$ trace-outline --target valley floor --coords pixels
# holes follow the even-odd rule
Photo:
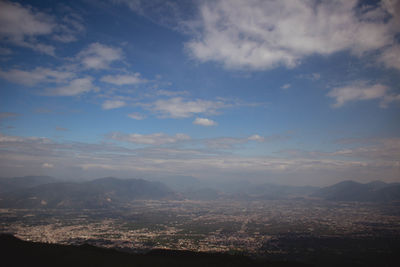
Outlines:
[[[122,249],[126,251],[141,252],[153,249],[163,249],[186,250],[201,252],[214,252],[237,253],[277,260],[291,260],[322,264],[327,258],[342,259],[348,262],[355,262],[372,257],[391,258],[393,253],[400,247],[400,207],[396,205],[349,202],[333,202],[310,200],[241,201],[150,201],[135,201],[117,209],[88,209],[84,210],[40,209],[33,210],[17,209],[0,209],[0,232],[11,233],[24,240],[51,243],[74,245],[89,244],[101,247]]]

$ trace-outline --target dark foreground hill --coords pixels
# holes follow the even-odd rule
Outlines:
[[[108,208],[134,200],[141,199],[161,199],[174,198],[176,194],[163,184],[158,182],[151,182],[139,179],[120,179],[108,177],[82,183],[64,182],[58,182],[42,184],[33,187],[25,188],[2,194],[0,198],[0,207],[25,208],[41,208],[45,207],[52,208]]]
[[[267,266],[279,266],[283,267],[288,266],[311,266],[305,264],[293,262],[272,262],[255,260],[245,256],[222,254],[199,253],[184,251],[177,251],[159,250],[151,251],[145,254],[133,254],[110,249],[100,248],[88,245],[78,246],[37,243],[23,241],[18,239],[11,235],[2,234],[0,237],[0,250],[2,254],[1,262],[7,266],[72,266],[76,267],[85,266],[139,266],[143,267],[154,266],[161,266],[165,267],[172,266],[176,267],[183,266],[203,267],[210,266],[221,267],[252,266],[256,267]]]
[[[322,188],[313,193],[312,196],[322,198],[326,200],[337,201],[358,201],[383,202],[400,201],[400,185],[396,183],[386,183],[378,181],[364,184],[353,181],[344,181],[333,185]]]

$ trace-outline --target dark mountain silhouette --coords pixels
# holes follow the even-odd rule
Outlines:
[[[163,184],[158,182],[151,182],[139,179],[120,179],[108,177],[94,180],[89,182],[77,183],[59,182],[55,183],[43,184],[33,187],[23,189],[16,192],[10,192],[2,195],[0,202],[0,207],[34,208],[36,207],[65,208],[103,208],[110,207],[137,199],[162,199],[175,197],[175,193]]]
[[[391,185],[396,185],[394,184],[389,184],[382,181],[373,181],[366,184],[366,185],[372,189],[376,190],[381,189],[387,187]]]
[[[396,183],[391,184],[389,183],[385,183],[380,181],[376,181],[364,184],[352,181],[344,181],[333,185],[322,188],[310,195],[312,196],[321,198],[326,200],[339,201],[372,201],[377,202],[396,201],[400,201],[400,186]]]
[[[375,201],[400,201],[400,185],[396,185],[398,184],[390,186],[377,190],[376,193],[372,196],[372,200]]]
[[[264,260],[257,260],[244,256],[213,253],[199,253],[187,251],[159,250],[154,250],[144,254],[128,253],[111,249],[100,248],[89,245],[78,246],[28,242],[20,240],[11,235],[0,234],[0,250],[2,253],[2,263],[6,266],[74,266],[78,267],[81,266],[140,266],[144,267],[155,266],[165,267],[172,266],[176,267],[185,266],[201,267],[206,266],[227,266],[231,267],[242,266],[252,266],[257,267],[266,266],[279,266],[283,267],[288,266],[311,266],[305,264],[293,262],[272,262]]]
[[[28,188],[44,184],[53,183],[58,181],[54,178],[49,176],[25,176],[23,177],[1,178],[0,179],[0,193],[9,192],[17,190],[24,188]]]
[[[353,181],[345,181],[323,188],[308,186],[292,186],[267,183],[261,184],[253,184],[247,181],[228,184],[224,188],[221,183],[221,188],[205,187],[196,179],[191,177],[180,177],[168,179],[169,184],[174,184],[174,190],[160,182],[137,179],[119,179],[111,177],[103,178],[85,182],[61,182],[53,177],[45,176],[27,176],[11,178],[0,178],[0,207],[19,208],[103,208],[114,207],[133,200],[142,199],[172,199],[183,198],[197,200],[233,199],[250,201],[255,200],[273,200],[294,198],[310,196],[332,201],[370,201],[377,202],[400,201],[400,183],[386,183],[379,180],[364,184]],[[179,189],[179,181],[186,181]],[[181,192],[177,193],[173,190]]]

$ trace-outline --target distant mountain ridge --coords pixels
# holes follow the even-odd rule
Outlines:
[[[311,196],[333,201],[359,201],[363,202],[368,201],[375,202],[400,201],[400,184],[396,183],[387,183],[380,181],[375,181],[368,183],[364,184],[349,180],[350,181],[346,181],[340,182],[331,186],[325,187],[318,190],[314,192]]]
[[[175,184],[172,189],[161,182],[138,179],[121,179],[109,177],[82,182],[61,182],[55,178],[47,176],[27,176],[11,178],[0,178],[0,207],[9,208],[111,208],[135,200],[148,200],[177,199],[202,200],[207,201],[220,199],[244,201],[265,200],[298,199],[311,197],[331,201],[356,201],[383,202],[400,201],[400,183],[387,183],[380,181],[374,181],[365,184],[349,180],[325,187],[277,185],[269,183],[255,184],[243,181],[238,183],[227,184],[225,189],[222,184],[216,187],[206,186],[193,178],[179,187],[179,181],[185,180],[183,176],[168,180],[168,184]]]
[[[138,199],[156,199],[175,198],[176,194],[170,189],[163,184],[158,182],[151,182],[140,179],[120,179],[108,177],[80,183],[63,182],[44,183],[33,187],[23,188],[19,188],[21,190],[4,193],[0,200],[0,207],[35,208],[40,207],[63,208],[103,208],[112,206]]]
[[[0,193],[9,192],[15,190],[37,186],[43,184],[45,184],[57,182],[57,179],[53,177],[47,176],[25,176],[23,177],[1,178],[0,179]]]

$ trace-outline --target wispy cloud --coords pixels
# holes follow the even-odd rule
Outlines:
[[[46,163],[48,162],[42,164],[43,169],[44,168],[50,168],[50,169],[54,167],[54,165],[50,163]]]
[[[351,158],[355,160],[369,160],[378,162],[379,161],[384,161],[388,164],[398,165],[400,158],[400,138],[347,138],[345,139],[337,140],[335,143],[340,147],[333,151],[312,151],[295,149],[280,151],[279,153],[292,157],[301,158],[317,159],[322,158]]]
[[[46,14],[32,10],[32,8],[15,3],[0,1],[0,35],[2,39],[17,45],[30,48],[37,51],[54,56],[54,47],[40,43],[34,39],[30,39],[43,35],[48,35],[52,33],[56,26],[54,19],[50,16]]]
[[[244,145],[250,142],[264,143],[271,142],[281,142],[286,140],[290,138],[290,136],[286,135],[277,134],[277,135],[262,136],[258,134],[254,134],[246,137],[223,137],[204,139],[201,141],[208,147],[214,149],[231,149],[235,148],[239,145]]]
[[[309,74],[301,74],[296,76],[296,78],[305,79],[311,80],[312,81],[316,81],[320,79],[321,77],[322,76],[318,73],[313,73]]]
[[[56,129],[55,127],[56,131],[68,131],[68,129],[63,127],[57,126],[56,125]]]
[[[135,133],[131,134],[113,133],[109,136],[112,140],[127,142],[138,144],[153,145],[161,145],[175,143],[182,141],[186,141],[191,139],[190,138],[189,136],[185,134],[179,133],[172,136],[164,133],[157,133],[145,135],[146,134],[139,134]]]
[[[137,120],[142,120],[146,117],[142,114],[138,113],[131,113],[127,115],[129,118]]]
[[[81,23],[76,15],[65,16],[63,20],[59,21],[54,17],[48,14],[36,10],[29,6],[5,1],[0,1],[0,39],[18,46],[29,48],[38,52],[54,56],[55,54],[55,47],[51,45],[38,41],[38,37],[45,36],[53,37],[54,40],[65,42],[75,41],[76,39],[75,35],[84,30],[84,26]]]
[[[330,154],[334,156],[344,156],[356,158],[360,158],[376,160],[382,159],[390,161],[400,161],[400,138],[372,138],[367,140],[365,139],[353,139],[353,143],[356,142],[361,142],[362,146],[347,148],[340,149]]]
[[[102,104],[102,108],[106,110],[119,108],[124,106],[127,104],[123,101],[119,100],[107,100]]]
[[[133,85],[147,82],[147,80],[142,78],[141,77],[140,73],[133,73],[135,74],[127,75],[107,75],[102,77],[101,80],[101,81],[109,83],[116,85]]]
[[[335,99],[336,103],[332,106],[337,108],[342,106],[349,102],[363,101],[368,100],[380,100],[380,107],[386,107],[389,103],[400,100],[400,95],[392,94],[389,93],[389,89],[386,85],[378,84],[373,84],[366,81],[357,81],[342,87],[333,88],[327,95],[328,96]]]
[[[255,134],[250,136],[249,135],[248,140],[260,142],[264,142],[265,140],[265,138],[257,134]]]
[[[378,176],[390,180],[397,180],[399,163],[398,157],[400,148],[398,139],[388,139],[382,143],[355,148],[352,156],[345,160],[341,159],[345,153],[339,150],[333,155],[319,153],[312,156],[299,154],[295,157],[241,156],[226,153],[222,154],[211,153],[210,150],[186,149],[161,145],[191,141],[187,135],[169,135],[160,133],[145,135],[136,134],[130,135],[120,135],[108,136],[124,142],[131,142],[148,146],[138,149],[130,149],[108,143],[91,144],[87,143],[67,142],[59,143],[47,138],[10,136],[0,134],[0,166],[3,170],[16,173],[24,166],[22,175],[31,173],[35,170],[39,171],[45,163],[51,164],[55,170],[60,168],[82,175],[93,173],[97,175],[109,174],[130,176],[133,172],[148,175],[175,175],[179,174],[192,175],[200,178],[213,177],[224,178],[263,177],[271,175],[280,181],[293,184],[307,184],[311,181],[315,184],[330,184],[339,176],[343,179],[350,179],[367,180]],[[317,179],[322,173],[325,179]]]
[[[204,126],[214,126],[218,125],[218,123],[210,119],[204,118],[196,118],[193,122],[193,124]]]
[[[18,113],[10,112],[0,112],[0,120],[8,118],[16,117],[20,115]]]
[[[35,69],[29,70],[11,69],[7,71],[0,70],[0,77],[11,82],[21,84],[28,86],[31,86],[42,83],[61,83],[66,81],[70,79],[76,75],[72,72],[68,71],[61,71],[48,68],[36,67]]]
[[[66,12],[68,13],[61,19],[60,24],[57,25],[56,32],[52,37],[53,39],[54,40],[65,43],[73,42],[78,40],[77,36],[82,33],[86,30],[84,26],[84,19],[78,14],[72,10],[68,8],[67,8]]]
[[[182,118],[186,118],[198,114],[214,114],[220,109],[230,106],[222,101],[215,101],[198,99],[194,100],[186,100],[181,97],[173,97],[175,98],[164,99],[160,99],[150,104],[146,104],[145,107],[157,114],[161,117]]]
[[[115,4],[124,4],[130,9],[137,14],[143,16],[153,22],[163,27],[167,27],[171,29],[183,31],[188,30],[189,18],[193,18],[195,12],[195,5],[196,1],[188,1],[182,2],[159,0],[147,1],[149,0],[137,0],[133,1],[129,0],[109,0]]]
[[[213,149],[218,149],[216,150],[225,149],[231,149],[240,144],[243,144],[248,142],[248,139],[246,138],[223,137],[222,137],[217,137],[219,138],[211,138],[203,140],[203,141],[208,148]]]
[[[91,43],[87,48],[80,52],[77,56],[78,60],[82,63],[83,67],[87,69],[107,69],[112,62],[120,60],[123,58],[122,49],[114,47],[105,45],[100,43]]]
[[[92,91],[98,91],[97,87],[94,86],[92,82],[93,80],[94,79],[88,76],[87,77],[75,79],[71,80],[67,85],[57,87],[49,88],[45,89],[45,94],[49,95],[58,96],[74,96],[78,95]]]
[[[174,91],[166,90],[160,89],[162,90],[157,90],[155,94],[155,95],[162,96],[169,96],[167,97],[177,96],[182,95],[180,96],[187,95],[190,93],[187,91]]]
[[[400,45],[397,44],[389,47],[383,51],[381,55],[378,58],[379,61],[383,63],[386,67],[393,68],[400,70]]]

